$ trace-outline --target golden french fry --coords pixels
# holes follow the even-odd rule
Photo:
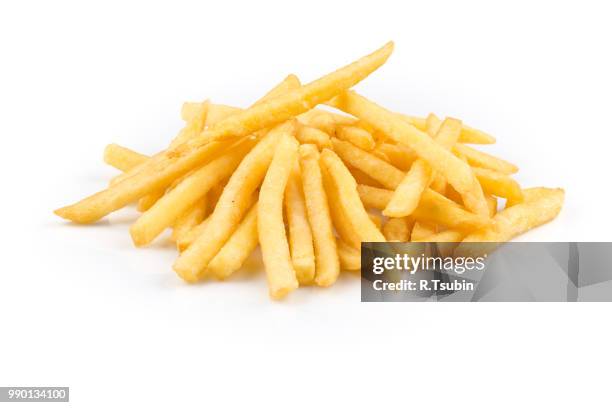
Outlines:
[[[366,151],[370,151],[374,149],[376,145],[376,143],[373,137],[370,133],[363,129],[359,127],[355,126],[339,126],[336,130],[336,136],[341,140],[352,143],[354,145]]]
[[[226,105],[218,104],[211,104],[209,107],[208,112],[205,123],[205,127],[210,127],[215,125],[230,116],[238,113],[243,111],[243,109],[236,107]],[[296,87],[300,87],[299,82]],[[292,77],[290,81],[294,80]]]
[[[205,163],[211,156],[212,151],[227,148],[228,144],[223,142],[224,139],[236,139],[283,122],[324,102],[358,83],[383,64],[394,50],[392,41],[378,50],[349,65],[298,89],[292,90],[227,118],[206,130],[200,135],[147,161],[146,165],[136,174],[121,182],[69,206],[58,209],[54,212],[63,218],[82,223],[94,222],[107,214],[124,206],[146,194],[169,184],[172,180]]]
[[[370,208],[378,209],[380,210],[384,209],[390,200],[393,194],[393,191],[387,189],[370,186],[371,185],[358,184],[357,189],[359,196],[365,207]]]
[[[124,172],[129,170],[146,161],[150,157],[116,144],[110,144],[106,146],[104,153],[104,162]]]
[[[191,208],[177,218],[173,225],[173,229],[171,238],[176,242],[183,237],[193,228],[200,224],[206,217],[208,209],[207,206],[207,195],[206,195],[193,204]]]
[[[423,191],[431,184],[434,174],[432,167],[425,160],[419,159],[412,164],[411,168],[397,187],[391,200],[387,206],[383,211],[383,214],[389,217],[402,217],[410,215],[418,205]],[[445,149],[449,149],[455,144],[461,129],[461,122],[455,119],[447,118],[440,124],[436,117],[431,115],[429,116],[435,120],[428,120],[428,131],[434,135],[434,140]]]
[[[495,223],[488,228],[483,229],[467,236],[463,242],[506,242],[518,235],[528,231],[553,219],[558,215],[562,207],[564,199],[564,190],[559,188],[554,189],[548,188],[530,188],[523,190],[524,198],[524,202],[498,212],[493,219]],[[463,244],[458,247],[456,251],[460,252]]]
[[[370,177],[374,179],[387,188],[395,189],[400,183],[404,176],[403,172],[380,158],[361,149],[348,142],[343,141],[336,138],[332,138],[332,142],[334,151],[347,165],[362,171]]]
[[[360,246],[361,242],[358,235],[346,215],[340,201],[339,192],[336,188],[329,172],[325,165],[320,165],[321,173],[329,207],[332,223],[341,240],[350,245],[356,248]]]
[[[199,135],[204,129],[210,103],[209,101],[205,101],[197,107],[199,108],[192,112],[192,116],[186,124],[186,125],[172,141],[169,148],[173,148]]]
[[[381,215],[368,211],[368,216],[370,219],[374,224],[378,230],[381,230],[383,225],[383,218]]]
[[[340,262],[340,266],[342,270],[351,271],[359,271],[361,268],[361,257],[360,248],[356,248],[351,246],[340,239],[337,239],[337,249],[338,255]]]
[[[457,243],[462,241],[465,235],[463,232],[455,230],[447,230],[440,232],[436,233],[426,236],[422,237],[419,239],[413,239],[414,242],[431,242],[446,243],[457,242]]]
[[[482,131],[475,129],[463,124],[461,132],[459,138],[459,143],[478,144],[493,144],[497,141],[494,137]],[[423,131],[426,130],[426,118],[417,117],[400,114],[401,117],[409,123],[410,123],[417,128]]]
[[[427,237],[434,235],[437,231],[435,224],[420,221],[416,221],[413,226],[410,236],[412,242],[418,242],[427,241]]]
[[[494,217],[497,212],[498,203],[497,202],[497,198],[494,196],[489,194],[485,194],[485,198],[487,201],[489,208],[489,215],[490,217]]]
[[[363,242],[384,242],[385,239],[383,235],[369,217],[359,197],[357,190],[357,184],[351,174],[342,161],[334,152],[328,149],[324,149],[321,155],[321,161],[323,165],[329,173],[333,185],[337,192],[339,203],[347,220],[352,226],[359,240]]]
[[[376,180],[375,180],[364,172],[363,171],[351,166],[347,165],[348,168],[355,180],[360,184],[377,187],[382,187],[381,183],[380,183]]]
[[[285,207],[287,222],[289,233],[289,239],[291,258],[299,284],[304,285],[310,284],[314,281],[315,273],[315,259],[312,234],[308,219],[299,166],[297,164],[292,170],[285,193]]]
[[[185,250],[203,233],[210,218],[208,217],[185,233],[180,236],[177,236],[176,241],[177,248],[181,253]]]
[[[456,144],[453,148],[454,153],[465,157],[470,165],[474,167],[479,167],[497,171],[506,174],[512,174],[518,172],[518,167],[513,164],[489,154],[477,150],[462,144]]]
[[[257,219],[259,240],[268,283],[270,298],[279,299],[284,297],[299,286],[293,266],[283,218],[283,199],[288,179],[296,159],[299,144],[292,134],[295,130],[295,126],[282,134],[277,146],[271,163],[263,182],[260,190]]]
[[[483,215],[471,213],[453,201],[438,193],[430,189],[426,189],[423,194],[419,205],[412,214],[414,218],[442,225],[452,229],[457,229],[469,231],[489,226],[491,223],[489,216],[487,205],[487,214]]]
[[[220,250],[210,262],[207,268],[207,272],[219,279],[225,279],[235,272],[239,270],[247,259],[256,248],[258,243],[257,216],[257,203],[255,203],[230,237]]]
[[[338,256],[327,197],[324,189],[319,161],[319,153],[315,145],[306,144],[299,147],[302,181],[308,217],[313,237],[315,256],[315,284],[322,286],[329,286],[337,280],[340,270],[340,266]]]
[[[298,139],[301,144],[315,144],[320,149],[331,147],[331,143],[330,136],[325,132],[317,128],[308,126],[300,126],[296,134],[296,138]]]
[[[440,173],[456,190],[460,192],[468,209],[477,214],[488,214],[488,208],[480,185],[473,174],[469,165],[459,159],[450,152],[434,142],[428,135],[408,123],[399,116],[375,104],[362,96],[348,90],[328,103],[333,106],[368,122],[378,130],[397,142],[410,147],[436,171]]]
[[[523,194],[520,185],[513,179],[509,176],[503,173],[489,169],[474,167],[473,170],[485,193],[491,194],[499,197],[503,197],[518,203],[522,202],[523,198]]]
[[[199,200],[206,195],[209,190],[224,179],[232,174],[243,158],[256,142],[252,139],[247,138],[240,141],[225,154],[187,176],[175,187],[157,201],[151,208],[141,215],[131,227],[130,232],[135,245],[140,246],[146,245],[153,241],[158,235],[173,224],[179,217]]]
[[[403,171],[408,171],[413,163],[417,158],[416,154],[413,150],[406,146],[382,142],[378,144],[372,152],[374,154],[381,154],[388,159],[389,163]]]
[[[179,256],[174,265],[174,269],[180,277],[189,282],[197,281],[203,277],[205,269],[210,261],[219,251],[237,227],[250,205],[251,197],[262,181],[274,154],[274,149],[282,134],[293,131],[295,125],[291,121],[274,128],[247,154],[230,178],[206,226],[198,238]]]
[[[410,218],[406,217],[399,218],[390,218],[384,225],[382,231],[387,241],[393,241],[406,242],[410,241],[410,236],[413,223]]]
[[[184,102],[181,109],[181,118],[186,122],[190,121],[194,117],[201,111],[204,102]]]
[[[139,199],[137,205],[137,210],[141,212],[145,212],[155,205],[156,202],[165,195],[167,189],[159,189],[144,196]]]

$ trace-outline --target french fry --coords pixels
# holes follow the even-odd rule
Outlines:
[[[437,230],[434,224],[424,222],[420,221],[416,221],[413,225],[413,228],[410,235],[412,242],[418,242],[427,241],[427,238],[435,234],[436,234]]]
[[[289,239],[291,258],[298,281],[300,285],[305,285],[310,284],[314,281],[315,273],[315,260],[312,231],[309,224],[299,168],[299,164],[292,169],[285,193],[285,207],[287,222],[289,233]]]
[[[379,231],[380,229],[381,231],[383,224],[383,218],[381,215],[368,211],[367,214],[370,219]]]
[[[300,126],[296,134],[296,138],[298,139],[301,144],[315,144],[320,149],[331,147],[331,143],[330,136],[325,132],[317,128],[308,126]]]
[[[320,165],[321,173],[331,217],[333,227],[334,227],[341,240],[355,248],[359,248],[361,241],[352,224],[347,217],[340,201],[339,192],[336,188],[329,172],[325,165]]]
[[[165,195],[167,189],[163,188],[158,190],[157,190],[146,195],[142,197],[138,200],[137,206],[137,210],[141,212],[145,212],[155,205],[156,202]]]
[[[505,174],[512,174],[518,172],[518,167],[513,164],[489,154],[477,150],[462,144],[457,144],[453,147],[453,151],[457,154],[465,157],[470,165],[474,167],[479,167],[496,171]]]
[[[218,104],[211,104],[209,107],[208,113],[205,124],[206,127],[210,127],[215,125],[225,119],[232,115],[236,114],[243,111],[242,109],[235,107],[226,105]],[[293,77],[289,80],[293,83]],[[299,87],[299,80],[298,83],[296,87]]]
[[[207,224],[211,217],[207,217],[209,218],[204,219],[201,223],[193,227],[188,231],[180,236],[177,237],[176,242],[177,249],[182,252],[188,248],[205,230]]]
[[[191,113],[192,115],[186,125],[172,141],[169,148],[173,148],[199,135],[204,129],[210,103],[209,101],[206,101],[201,104]]]
[[[193,228],[201,223],[206,217],[208,208],[207,207],[207,194],[199,200],[188,210],[177,218],[173,225],[172,239],[176,242]]]
[[[369,217],[359,197],[357,190],[357,184],[351,174],[342,161],[334,152],[328,149],[324,149],[321,155],[321,160],[322,164],[328,171],[334,187],[338,193],[338,200],[347,220],[352,226],[359,240],[363,242],[384,242],[385,239],[383,235]]]
[[[360,184],[376,187],[382,187],[381,183],[380,183],[361,170],[351,166],[347,165],[348,168],[355,180]]]
[[[450,152],[434,142],[428,135],[414,127],[397,115],[377,105],[352,91],[348,91],[330,101],[330,105],[364,120],[396,142],[410,147],[436,171],[440,173],[456,190],[460,192],[468,209],[477,214],[488,214],[488,208],[480,185],[467,164],[456,157]]]
[[[274,299],[281,299],[299,286],[293,266],[283,218],[283,198],[289,176],[296,159],[299,144],[292,134],[295,130],[295,125],[282,135],[276,148],[275,153],[260,190],[257,219],[259,240],[268,283],[270,297]]]
[[[387,189],[370,186],[371,185],[357,184],[357,191],[363,204],[367,208],[372,208],[381,210],[384,209],[391,199],[393,191]]]
[[[480,230],[467,236],[463,241],[464,243],[475,242],[494,242],[499,243],[508,241],[516,236],[548,222],[558,215],[563,204],[564,198],[564,189],[538,188],[523,189],[524,199],[523,203],[512,206],[497,213],[493,219],[494,223],[491,227]],[[461,252],[463,245],[462,243],[455,252]],[[469,248],[469,245],[463,248]]]
[[[461,132],[459,138],[459,143],[478,144],[493,144],[497,141],[494,137],[482,131],[475,129],[463,124]],[[425,131],[426,129],[426,118],[417,117],[400,114],[402,118],[420,130]]]
[[[315,145],[300,145],[299,152],[303,188],[309,222],[313,236],[315,255],[315,283],[320,286],[329,286],[337,280],[340,270],[340,266],[328,203],[322,179],[321,170],[319,163],[319,154]]]
[[[56,210],[57,215],[75,222],[84,223],[93,222],[149,193],[167,185],[174,179],[196,167],[202,165],[220,150],[227,148],[229,144],[225,139],[236,139],[283,122],[324,102],[358,83],[382,65],[390,55],[394,44],[390,42],[379,50],[351,64],[298,89],[290,91],[229,117],[206,130],[199,136],[184,143],[147,161],[146,165],[135,174],[127,179],[76,203]]]
[[[124,172],[129,170],[146,161],[149,157],[117,144],[110,144],[106,146],[104,153],[104,162]]]
[[[359,271],[361,268],[361,257],[360,248],[356,248],[349,245],[340,239],[337,239],[337,249],[338,255],[340,262],[340,266],[342,270],[351,271]]]
[[[162,197],[134,223],[130,229],[131,236],[136,246],[143,246],[149,244],[162,232],[176,221],[179,217],[199,200],[205,196],[208,191],[222,180],[232,174],[243,158],[256,142],[252,138],[246,138],[239,142],[228,152],[186,177],[174,188]]]
[[[436,233],[422,237],[419,239],[413,239],[413,242],[429,242],[446,243],[457,242],[457,243],[462,241],[465,235],[463,232],[455,230],[448,230]]]
[[[375,141],[373,137],[370,133],[363,129],[359,127],[353,126],[339,126],[336,131],[336,136],[341,140],[352,143],[354,145],[366,151],[370,151],[374,149],[376,145]]]
[[[203,102],[184,102],[181,108],[181,118],[186,122],[187,122],[193,118],[202,108]]]
[[[500,172],[484,168],[474,167],[473,169],[474,173],[481,185],[484,192],[493,195],[506,198],[512,200],[516,203],[519,203],[523,201],[523,193],[519,184],[509,176]]]
[[[384,225],[382,231],[387,241],[393,241],[406,242],[410,241],[410,236],[413,222],[407,217],[402,217],[400,218],[390,218]]]
[[[428,221],[437,224],[443,225],[449,228],[469,231],[489,226],[491,223],[489,216],[487,205],[487,214],[483,215],[471,213],[451,200],[436,192],[430,189],[426,189],[423,194],[419,205],[411,215],[418,220]]]
[[[390,217],[404,217],[409,215],[415,210],[419,203],[422,193],[431,183],[434,176],[434,172],[431,166],[424,160],[418,159],[412,165],[409,171],[397,187],[391,200],[387,206],[383,211],[384,215]],[[428,120],[428,132],[435,135],[434,140],[445,149],[450,149],[455,143],[461,130],[461,122],[455,119],[447,118],[440,125],[438,120]],[[435,118],[435,116],[430,116],[430,118]]]
[[[330,112],[325,111],[318,109],[313,109],[298,116],[298,120],[305,125],[309,127],[317,129],[323,132],[328,135],[333,135],[335,132],[336,122]]]
[[[497,212],[498,203],[497,202],[497,198],[494,196],[489,194],[485,194],[485,199],[486,199],[489,206],[489,215],[490,217],[494,217]]]
[[[210,262],[207,269],[207,273],[214,276],[218,279],[225,279],[235,272],[239,270],[247,259],[256,248],[258,244],[257,215],[257,203],[255,203],[241,222],[237,228],[221,249]]]
[[[411,149],[409,147],[397,144],[385,143],[379,143],[371,153],[382,153],[388,159],[389,163],[403,171],[408,171],[413,163],[417,158],[416,153]]]
[[[210,218],[200,236],[179,256],[174,265],[174,269],[180,277],[189,282],[197,281],[203,277],[205,269],[210,261],[219,251],[237,227],[249,207],[252,194],[259,186],[263,179],[274,154],[274,148],[283,134],[294,131],[294,122],[287,122],[276,127],[267,134],[245,157],[230,178]]]
[[[334,151],[349,166],[359,169],[377,181],[385,187],[393,189],[399,185],[404,177],[404,173],[390,164],[374,155],[364,151],[348,142],[343,141],[336,138],[332,138],[332,142]]]

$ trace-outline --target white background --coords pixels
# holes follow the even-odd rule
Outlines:
[[[357,87],[364,94],[390,108],[412,114],[453,115],[498,137],[498,145],[486,149],[519,164],[522,184],[566,187],[567,202],[558,220],[522,238],[528,240],[610,240],[610,190],[611,11],[604,2],[407,2],[403,1],[211,2],[36,2],[8,0],[0,4],[0,111],[3,261],[0,277],[0,385],[70,385],[73,406],[253,406],[318,406],[391,403],[460,406],[604,405],[609,402],[610,304],[360,304],[358,279],[346,275],[332,289],[299,289],[283,302],[270,302],[261,271],[240,274],[231,282],[187,286],[170,270],[176,251],[163,241],[140,251],[132,247],[127,228],[137,215],[131,207],[91,227],[72,226],[52,215],[52,210],[103,187],[115,172],[102,163],[103,146],[113,141],[150,154],[164,147],[180,127],[179,110],[183,101],[209,98],[221,103],[248,105],[291,71],[307,82],[373,50],[392,38],[397,48],[387,64]]]

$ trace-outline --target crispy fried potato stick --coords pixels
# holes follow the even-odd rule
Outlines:
[[[468,209],[477,214],[488,214],[488,208],[480,185],[473,174],[470,167],[451,153],[437,144],[426,134],[405,121],[397,115],[377,105],[352,91],[348,91],[335,98],[329,103],[333,106],[366,121],[393,140],[397,142],[410,147],[436,171],[440,173],[456,190],[460,192]]]
[[[494,217],[497,212],[498,202],[497,203],[497,198],[494,196],[489,194],[485,194],[485,199],[486,199],[489,206],[489,215],[490,217]]]
[[[419,159],[412,164],[410,169],[401,182],[397,187],[391,200],[387,206],[383,211],[384,215],[390,217],[404,217],[409,215],[415,210],[419,203],[422,193],[431,183],[434,176],[434,172],[431,166],[425,160]],[[445,149],[449,150],[456,142],[461,130],[461,121],[447,117],[438,127],[438,121],[429,121],[428,129],[434,136],[434,140]]]
[[[363,129],[359,127],[355,126],[339,126],[336,131],[336,136],[341,140],[352,143],[354,145],[366,151],[370,151],[374,149],[376,145],[376,143],[373,137],[370,133]]]
[[[477,150],[465,145],[457,144],[453,148],[454,153],[465,157],[471,166],[484,168],[496,171],[506,174],[512,174],[518,172],[518,167],[504,160],[483,152]]]
[[[351,271],[360,271],[361,267],[361,255],[360,248],[355,248],[349,245],[340,239],[337,239],[337,250],[341,268],[342,270]]]
[[[355,248],[359,247],[361,243],[358,235],[349,221],[344,211],[340,202],[339,193],[335,186],[327,168],[324,165],[320,165],[323,183],[327,197],[332,223],[341,240]]]
[[[392,165],[403,171],[408,171],[413,163],[418,157],[414,151],[408,147],[403,145],[387,143],[383,142],[378,144],[372,153],[380,153],[384,155]]]
[[[149,157],[117,144],[110,144],[106,146],[104,153],[104,162],[124,172],[129,170],[146,161]]]
[[[289,232],[289,239],[291,258],[299,284],[304,285],[310,284],[314,281],[315,273],[315,260],[312,231],[308,222],[308,219],[299,166],[296,160],[296,164],[292,170],[285,192],[285,208],[287,221],[287,225]]]
[[[256,249],[258,242],[257,217],[257,203],[255,203],[235,231],[214,258],[210,261],[207,272],[219,279],[225,279],[235,272],[239,270],[251,254]]]
[[[332,142],[334,151],[346,164],[362,171],[370,177],[374,179],[387,188],[394,189],[399,185],[404,177],[404,173],[390,164],[376,156],[361,149],[348,142],[343,141],[336,138],[332,138]]]
[[[206,195],[199,200],[188,210],[177,218],[173,225],[173,229],[171,238],[176,242],[183,237],[193,228],[200,224],[206,217],[208,211],[207,204],[208,195]]]
[[[512,200],[516,203],[519,203],[523,201],[523,193],[519,184],[509,176],[503,173],[488,169],[476,167],[474,167],[473,170],[485,193],[491,194],[495,196],[502,197]]]
[[[457,242],[457,243],[462,241],[465,235],[463,232],[455,230],[447,230],[442,232],[436,233],[423,237],[419,239],[413,239],[413,242],[435,242],[442,243],[453,242]]]
[[[494,137],[486,133],[463,124],[459,138],[459,142],[463,143],[474,144],[493,144],[497,141]],[[402,118],[420,130],[425,131],[427,127],[426,122],[426,118],[417,117],[400,114]]]
[[[257,141],[251,138],[245,138],[232,147],[228,152],[184,178],[178,185],[162,197],[148,210],[140,216],[130,229],[131,236],[136,246],[143,246],[149,244],[162,232],[169,227],[186,211],[205,195],[213,187],[232,174],[243,158]]]
[[[340,266],[328,203],[322,179],[321,170],[319,163],[319,154],[315,145],[300,145],[299,150],[303,189],[305,197],[308,218],[313,236],[315,255],[315,283],[320,286],[329,286],[337,280],[340,270]]]
[[[413,224],[410,218],[406,217],[399,218],[391,218],[387,221],[383,227],[383,233],[387,241],[393,241],[406,242],[410,241],[410,237],[411,231]]]
[[[180,237],[177,237],[176,243],[178,251],[182,252],[188,248],[202,233],[205,230],[206,226],[210,219],[210,215],[200,223],[192,228]]]
[[[205,124],[206,127],[210,127],[215,125],[230,116],[238,113],[243,111],[243,109],[236,107],[226,105],[218,104],[211,104],[209,107],[208,113]],[[296,87],[300,85],[298,83]],[[293,78],[291,80],[293,83]]]
[[[274,156],[260,189],[257,220],[260,245],[267,278],[270,297],[274,299],[279,299],[284,297],[290,292],[296,289],[299,285],[293,265],[283,219],[283,199],[289,176],[296,160],[299,144],[292,133],[284,133],[281,138],[275,150]]]
[[[352,226],[359,240],[363,242],[384,242],[385,239],[383,235],[369,217],[359,197],[357,190],[357,184],[351,174],[342,161],[334,152],[328,149],[324,149],[321,155],[321,161],[323,165],[329,173],[333,185],[337,192],[339,203],[347,220]]]
[[[390,201],[393,194],[393,191],[387,189],[375,187],[369,185],[361,184],[357,184],[357,190],[361,200],[364,206],[368,208],[372,208],[381,210],[385,208],[389,201]]]
[[[168,184],[174,179],[196,167],[205,163],[211,156],[211,150],[227,148],[229,144],[222,142],[226,139],[236,139],[283,122],[324,102],[358,83],[382,65],[390,55],[393,49],[393,43],[391,43],[351,64],[298,89],[293,90],[229,117],[206,130],[199,136],[153,158],[136,174],[122,182],[82,200],[75,204],[55,210],[57,215],[70,220],[83,223],[94,222],[105,215],[122,207],[144,195]]]
[[[416,221],[413,226],[411,234],[411,238],[412,242],[420,242],[430,236],[436,234],[437,229],[435,225],[427,222]]]
[[[253,192],[259,187],[266,173],[274,153],[274,148],[283,134],[293,132],[295,124],[290,121],[274,128],[247,154],[230,178],[206,226],[198,238],[179,256],[174,265],[174,269],[180,277],[189,282],[197,281],[203,277],[203,273],[209,262],[219,251],[237,227],[250,205]]]
[[[330,136],[325,132],[317,128],[303,125],[298,127],[299,128],[296,134],[296,137],[301,144],[315,144],[320,149],[331,147],[331,143]]]
[[[548,222],[556,217],[559,213],[563,204],[564,198],[564,189],[538,188],[523,189],[524,198],[524,202],[498,212],[494,218],[494,224],[490,227],[466,236],[463,242],[506,242],[517,236],[534,228]],[[457,248],[456,253],[461,251],[462,244]]]

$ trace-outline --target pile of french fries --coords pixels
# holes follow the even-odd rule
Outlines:
[[[142,214],[129,230],[136,246],[148,245],[170,227],[179,253],[173,270],[188,283],[210,278],[224,280],[240,269],[247,258],[260,246],[271,298],[280,299],[301,285],[330,286],[337,280],[341,270],[360,271],[360,242],[406,241],[458,243],[467,242],[503,242],[557,217],[565,197],[562,189],[536,188],[523,189],[510,175],[518,171],[517,166],[468,146],[494,143],[496,139],[453,118],[440,119],[434,113],[422,119],[389,111],[350,89],[382,65],[393,51],[393,43],[305,86],[291,74],[246,110],[210,102],[184,104],[181,113],[186,125],[165,150],[150,157],[112,143],[105,149],[105,161],[123,172],[104,190],[54,213],[77,223],[90,223],[135,201]]]

